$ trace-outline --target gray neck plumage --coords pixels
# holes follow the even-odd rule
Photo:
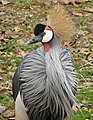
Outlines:
[[[47,61],[48,57],[52,58],[51,59],[51,62],[56,62],[54,63],[55,65],[58,61],[60,64],[60,59],[59,61],[60,57],[60,51],[62,50],[62,46],[60,41],[55,35],[54,37],[51,41],[50,43],[51,47],[49,51],[47,52],[45,56]],[[48,63],[47,62],[47,64],[48,64]]]
[[[61,42],[57,37],[58,36],[54,36],[54,37],[50,42],[52,50],[53,49],[60,49],[62,47]]]
[[[49,101],[54,101],[54,107],[53,106],[49,109],[51,109],[51,112],[56,111],[56,113],[57,115],[59,110],[61,115],[62,113],[64,116],[64,110],[68,116],[70,116],[71,108],[70,102],[69,101],[71,100],[67,100],[69,99],[67,98],[72,99],[73,103],[75,100],[74,96],[69,85],[68,80],[66,77],[65,71],[62,65],[60,55],[62,52],[62,46],[60,42],[57,38],[58,37],[54,37],[54,38],[51,42],[51,49],[45,54],[46,66],[47,82],[46,81],[47,85],[47,90],[49,89],[50,92],[49,93],[50,96],[51,94],[50,99]],[[56,91],[55,92],[55,93],[52,92]],[[57,100],[58,102],[58,103],[56,102]],[[48,104],[50,105],[50,102]],[[63,113],[60,112],[63,111]],[[57,108],[59,109],[54,109]],[[52,99],[54,100],[51,100]]]

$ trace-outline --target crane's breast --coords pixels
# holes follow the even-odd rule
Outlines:
[[[31,80],[37,77],[37,79],[38,79],[45,74],[46,70],[45,69],[45,61],[44,56],[45,56],[42,48],[40,48],[32,52],[24,59],[21,71],[20,76],[20,81],[30,82],[29,81],[31,82]]]
[[[36,111],[34,110],[39,111],[40,107],[41,106],[45,107],[46,103],[45,104],[46,100],[44,102],[45,97],[44,93],[43,95],[45,88],[46,80],[47,76],[46,75],[45,58],[45,54],[42,48],[40,48],[36,50],[35,51],[30,53],[25,59],[23,62],[22,68],[20,74],[20,81],[21,81],[24,83],[20,85],[20,90],[22,98],[26,108],[27,108],[27,111],[30,112],[29,114],[28,112],[29,117],[30,117],[30,113],[32,113],[34,114],[31,116],[37,116],[33,113],[35,113],[37,113],[33,111]],[[42,103],[42,105],[38,104],[41,103]]]
[[[71,101],[72,103],[75,101],[74,98],[74,94],[76,90],[76,75],[74,71],[74,68],[70,53],[65,49],[61,49],[61,51],[59,52],[53,49],[46,53],[44,52],[43,48],[40,48],[32,52],[25,58],[23,62],[22,67],[20,74],[20,79],[18,80],[23,82],[22,83],[20,86],[20,92],[29,117],[31,120],[30,116],[34,120],[38,119],[39,120],[43,120],[46,115],[47,118],[51,112],[51,114],[53,113],[57,116],[62,116],[62,113],[63,115],[65,110],[68,115],[71,108]],[[62,107],[65,106],[67,107]],[[64,114],[63,117],[65,116]],[[69,106],[69,110],[68,108]]]

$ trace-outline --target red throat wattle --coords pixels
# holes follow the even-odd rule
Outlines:
[[[44,51],[47,52],[48,52],[51,46],[49,43],[44,43]]]

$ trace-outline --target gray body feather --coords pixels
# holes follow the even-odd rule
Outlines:
[[[75,95],[76,91],[77,79],[76,73],[74,72],[74,68],[70,52],[62,47],[61,47],[56,38],[54,38],[51,43],[51,47],[49,51],[48,52],[44,52],[43,46],[34,51],[29,54],[23,61],[21,65],[19,77],[17,77],[21,83],[19,87],[20,87],[20,89],[21,97],[24,103],[29,119],[34,120],[65,120],[63,119],[67,116],[66,115],[69,117],[72,111],[72,106],[76,101]],[[15,78],[16,80],[16,75]]]

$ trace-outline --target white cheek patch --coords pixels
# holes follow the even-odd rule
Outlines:
[[[45,34],[46,33],[42,40],[43,43],[49,42],[53,37],[53,31],[49,30],[44,30]]]

